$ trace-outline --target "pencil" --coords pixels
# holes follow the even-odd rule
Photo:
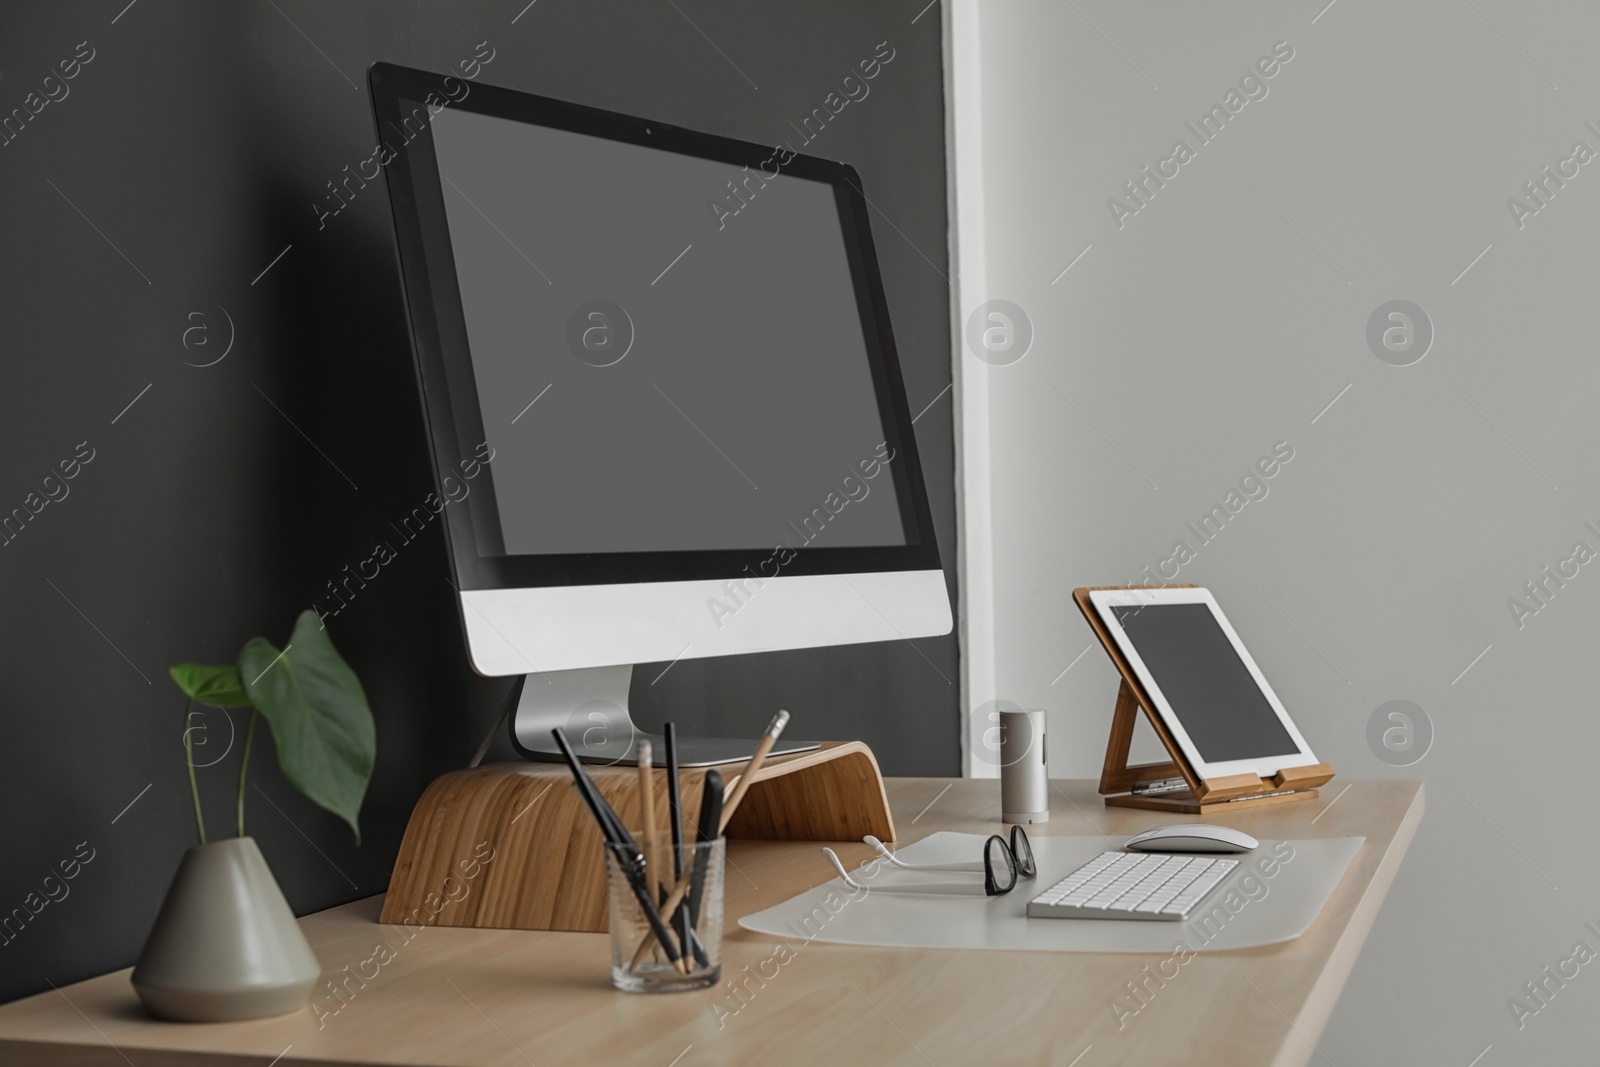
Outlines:
[[[637,756],[644,851],[646,859],[646,879],[649,896],[652,902],[659,902],[659,856],[656,838],[656,825],[652,770],[652,746],[648,740],[640,740],[637,745]]]
[[[739,779],[731,796],[724,806],[719,825],[719,835],[727,826],[790,717],[786,710],[780,710],[769,725],[756,750]]]
[[[725,828],[743,796],[748,790],[752,780],[789,720],[789,713],[785,710],[780,710],[771,722],[740,778],[739,782],[730,798],[724,805],[718,829],[720,833]],[[692,876],[692,872],[682,875],[661,907],[662,914],[671,918],[690,887]],[[632,967],[637,968],[650,950],[651,935],[646,935],[637,948],[632,961]]]

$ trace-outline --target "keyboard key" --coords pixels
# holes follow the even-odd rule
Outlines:
[[[1039,894],[1028,903],[1027,914],[1038,917],[1126,918],[1167,920],[1182,919],[1191,912],[1240,864],[1237,860],[1105,851]]]

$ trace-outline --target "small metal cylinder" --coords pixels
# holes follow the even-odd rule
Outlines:
[[[1049,802],[1046,742],[1046,712],[1042,710],[1000,711],[1001,817],[1005,823],[1037,823],[1049,820]]]

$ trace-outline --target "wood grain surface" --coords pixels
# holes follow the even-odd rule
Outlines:
[[[403,840],[380,921],[412,926],[469,926],[533,930],[606,931],[607,917],[602,838],[564,763],[512,762],[450,772],[435,780],[417,803]],[[894,825],[875,757],[862,742],[827,742],[818,750],[773,758],[759,768],[745,798],[725,830],[725,837],[801,840],[858,840],[867,833],[893,841]],[[644,825],[636,767],[588,767],[598,788],[636,837]],[[687,833],[694,834],[706,767],[680,771]],[[655,830],[665,833],[669,819],[665,771],[656,769]],[[730,794],[740,780],[745,764],[718,766]]]
[[[773,939],[739,930],[737,919],[832,877],[815,844],[756,840],[729,842],[723,986],[692,993],[640,997],[611,991],[607,935],[596,934],[378,925],[381,898],[368,899],[301,919],[329,980],[305,1011],[245,1024],[189,1025],[151,1021],[140,1009],[124,970],[0,1006],[0,1062],[55,1067],[239,1067],[376,1064],[500,1067],[635,1064],[645,1067],[824,1065],[890,1067],[993,1065],[1285,1066],[1324,1061],[1313,1050],[1423,814],[1423,788],[1417,781],[1351,782],[1315,802],[1242,810],[1225,821],[1259,838],[1366,837],[1366,842],[1311,929],[1294,943],[1193,956],[883,949]],[[997,829],[1000,784],[994,780],[890,779],[887,794],[904,842],[941,830],[986,833]],[[1094,781],[1053,781],[1051,820],[1028,828],[1035,835],[1131,834],[1172,820],[1169,815],[1103,807]],[[847,865],[869,857],[865,844],[840,849]]]

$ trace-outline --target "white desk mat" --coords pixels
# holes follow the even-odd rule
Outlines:
[[[971,880],[978,889],[974,897],[862,892],[836,877],[781,904],[739,919],[743,929],[788,939],[892,947],[1098,952],[1169,953],[1179,941],[1194,952],[1249,948],[1295,939],[1308,929],[1366,839],[1359,837],[1263,842],[1255,851],[1227,856],[1242,861],[1187,922],[1026,917],[1026,902],[1102,851],[1123,845],[1127,837],[1062,837],[1030,836],[1039,872],[1033,880],[1021,879],[1010,893],[991,898],[981,896],[982,875],[903,871],[883,862],[851,872],[855,880],[869,886],[911,883],[920,880]],[[947,862],[979,859],[986,836],[941,831],[896,852],[907,862]],[[814,855],[819,873],[832,869],[818,847]]]

